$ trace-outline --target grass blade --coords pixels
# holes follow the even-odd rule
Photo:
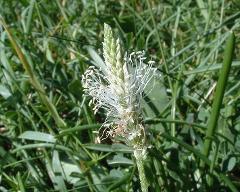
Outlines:
[[[2,24],[6,31],[8,35],[9,39],[21,62],[25,70],[29,76],[30,80],[31,83],[38,93],[42,101],[46,106],[53,117],[58,127],[63,128],[67,127],[66,126],[65,122],[63,120],[59,115],[55,107],[48,97],[44,89],[40,83],[37,79],[31,66],[28,62],[25,56],[17,42],[15,40],[10,30],[7,26],[4,20],[1,17],[0,22],[0,24]]]

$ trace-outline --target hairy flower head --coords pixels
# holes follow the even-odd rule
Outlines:
[[[119,39],[115,40],[111,29],[106,23],[104,26],[104,31],[103,54],[105,63],[102,70],[92,66],[85,72],[82,79],[82,83],[86,94],[92,97],[91,101],[94,105],[95,112],[100,108],[104,109],[107,113],[107,117],[104,125],[110,125],[113,130],[115,135],[118,135],[123,137],[135,147],[142,145],[145,141],[145,130],[142,124],[141,111],[141,106],[140,104],[144,90],[148,84],[153,78],[156,70],[151,66],[155,63],[152,61],[146,62],[145,52],[143,51],[133,52],[129,54],[125,53],[123,58]]]

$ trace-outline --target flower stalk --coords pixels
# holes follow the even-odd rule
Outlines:
[[[111,28],[106,23],[104,26],[104,32],[103,53],[105,64],[102,68],[98,69],[92,66],[85,72],[82,79],[82,83],[86,94],[92,97],[91,103],[93,103],[95,112],[100,108],[104,109],[107,112],[105,121],[102,127],[104,129],[103,133],[113,138],[121,137],[125,140],[126,144],[132,147],[134,152],[134,156],[136,160],[142,191],[144,192],[148,191],[148,185],[144,170],[144,160],[146,159],[148,146],[147,141],[147,135],[146,130],[142,121],[141,108],[141,101],[144,90],[149,82],[153,79],[156,69],[152,68],[154,61],[145,62],[146,59],[144,51],[134,52],[130,54],[125,53],[123,58],[122,50],[119,39],[114,38]]]

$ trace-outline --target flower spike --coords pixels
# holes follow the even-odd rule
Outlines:
[[[86,94],[92,97],[91,102],[95,105],[94,109],[95,113],[100,107],[106,111],[106,119],[103,125],[107,130],[111,130],[107,133],[113,137],[119,136],[125,139],[126,143],[134,149],[134,155],[137,162],[142,188],[147,189],[147,184],[144,172],[143,171],[143,161],[146,157],[148,146],[146,140],[146,130],[142,122],[141,105],[141,101],[145,87],[152,81],[155,74],[156,69],[152,67],[154,63],[153,61],[146,62],[145,52],[143,51],[133,52],[129,54],[125,53],[124,59],[122,56],[122,50],[119,39],[115,40],[111,27],[104,23],[104,31],[103,54],[105,63],[103,71],[100,70],[94,67],[90,67],[85,73],[82,78],[82,83]]]

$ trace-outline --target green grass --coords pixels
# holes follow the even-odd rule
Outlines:
[[[122,143],[112,143],[111,139],[106,139],[99,144],[97,132],[104,121],[104,113],[100,110],[96,115],[88,104],[90,98],[84,97],[81,82],[81,76],[90,65],[101,62],[103,34],[103,24],[108,23],[121,38],[123,46],[130,52],[134,50],[146,50],[149,57],[156,61],[156,66],[161,77],[157,81],[151,93],[146,96],[143,102],[144,120],[150,132],[151,146],[145,167],[149,184],[149,191],[237,191],[240,186],[240,114],[239,68],[240,4],[238,0],[227,1],[221,0],[208,1],[198,0],[173,1],[135,0],[125,1],[103,0],[75,1],[55,0],[51,1],[41,0],[0,0],[1,25],[0,30],[0,79],[0,191],[78,191],[105,192],[140,191],[140,185],[136,165],[131,154],[133,150]],[[234,32],[236,40],[232,47],[234,51],[232,58],[228,57],[230,48],[226,43],[231,36],[230,31]],[[229,73],[218,73],[223,70],[226,63],[232,64]]]

